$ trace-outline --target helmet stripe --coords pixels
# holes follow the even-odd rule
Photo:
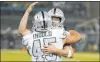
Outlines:
[[[44,24],[43,28],[45,28],[45,22],[44,17],[44,13],[45,12],[41,11],[43,18],[43,26]]]
[[[54,15],[56,12],[56,8],[54,8]]]
[[[45,12],[41,11],[43,18],[44,21],[44,13]]]

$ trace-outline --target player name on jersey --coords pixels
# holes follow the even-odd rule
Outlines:
[[[43,37],[52,36],[52,32],[50,31],[46,31],[48,32],[42,32],[34,34],[33,35],[33,39],[39,38]]]

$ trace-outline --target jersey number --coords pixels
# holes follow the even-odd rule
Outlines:
[[[40,40],[38,40],[40,39],[36,40],[33,42],[32,53],[35,58],[36,56],[36,61],[44,61],[46,58],[47,61],[51,61],[51,60],[55,61],[57,59],[57,55],[55,54],[51,54],[45,55],[41,50],[42,45]],[[44,45],[48,45],[47,46],[51,44],[49,43],[56,43],[56,38],[54,37],[52,38],[44,38],[43,41]]]

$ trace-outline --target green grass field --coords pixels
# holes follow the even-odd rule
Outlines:
[[[1,50],[1,61],[31,61],[31,57],[28,55],[26,51],[14,50]],[[79,53],[76,52],[74,55],[74,57],[70,59],[67,59],[63,57],[63,61],[98,61],[99,62],[100,61],[99,58],[99,53],[95,53],[85,52],[79,52],[81,53],[77,52]]]

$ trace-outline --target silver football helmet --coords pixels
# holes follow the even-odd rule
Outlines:
[[[63,11],[58,8],[52,8],[52,9],[48,11],[49,15],[52,17],[57,17],[61,18],[61,22],[60,23],[57,27],[62,26],[63,28],[63,24],[65,19]]]
[[[32,21],[33,25],[32,30],[39,31],[47,31],[49,27],[53,26],[52,25],[51,16],[45,11],[40,11],[37,13],[36,14],[34,17],[34,21]]]

